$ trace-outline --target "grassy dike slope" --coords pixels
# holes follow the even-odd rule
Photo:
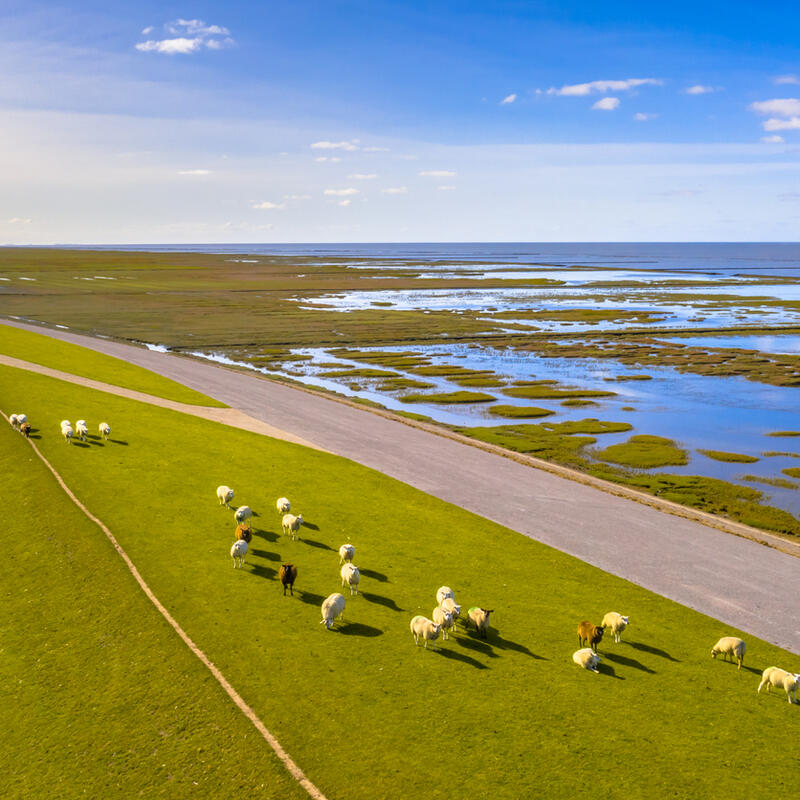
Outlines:
[[[39,444],[79,497],[111,527],[159,598],[247,700],[309,776],[330,798],[517,798],[537,793],[566,798],[591,786],[596,793],[613,798],[705,797],[732,793],[751,799],[786,796],[796,784],[796,763],[786,748],[769,746],[777,731],[789,740],[800,730],[799,710],[777,695],[756,697],[759,671],[772,663],[800,672],[799,658],[749,636],[744,670],[708,657],[718,636],[737,633],[727,626],[347,460],[8,368],[0,368],[0,409],[24,407],[43,432]],[[414,647],[408,624],[415,613],[431,614],[436,587],[451,584],[464,608],[477,604],[497,610],[487,643],[460,633],[437,653]],[[610,609],[632,616],[623,644],[602,643],[603,675],[589,674],[570,663],[580,619],[599,620]],[[343,629],[327,632],[319,623],[319,602],[340,587],[336,549],[347,540],[355,545],[363,595],[348,600]],[[214,490],[222,482],[235,487],[237,500],[256,509],[256,531],[246,569],[233,571],[228,553],[233,533],[232,513],[216,505]],[[57,437],[57,421],[78,411],[90,421],[104,414],[122,443],[67,445]],[[285,493],[312,527],[302,528],[298,543],[282,538],[273,500]],[[283,597],[275,574],[281,560],[299,566],[295,598]],[[66,696],[76,699],[86,686],[82,673],[62,671]],[[68,768],[70,761],[54,749],[49,756]],[[20,571],[36,584],[38,571]],[[69,619],[62,630],[69,633],[78,623]],[[149,623],[150,614],[142,613],[139,628]]]
[[[223,403],[150,371],[84,347],[36,333],[3,325],[0,320],[0,353],[54,369],[178,402],[194,405],[221,407],[227,407]]]
[[[269,748],[208,673],[151,606],[104,535],[72,503],[22,437],[4,423],[0,427],[0,471],[13,490],[13,499],[5,502],[0,537],[3,556],[0,574],[0,727],[4,733],[0,755],[0,794],[3,798],[144,797],[306,798]]]

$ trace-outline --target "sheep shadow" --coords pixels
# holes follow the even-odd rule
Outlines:
[[[676,663],[681,663],[680,660],[675,658],[664,650],[639,642],[627,641],[623,643],[637,650],[661,657]]]
[[[761,677],[763,670],[750,666],[746,666],[743,664],[740,671],[744,671],[752,673]],[[715,660],[734,668],[737,668],[737,664],[736,661],[730,661],[719,657]]]
[[[325,598],[325,597],[321,595],[303,590],[300,589],[297,596],[302,603],[320,607]]]
[[[597,664],[597,668],[600,674],[609,677],[620,680],[625,680],[624,676],[617,675],[612,667],[610,665],[602,663]]]
[[[319,526],[304,519],[302,525],[302,526],[314,531],[318,531],[320,530]]]
[[[649,668],[636,659],[629,658],[621,655],[612,653],[605,650],[602,657],[607,660],[623,666],[628,666],[645,672],[649,674],[656,674],[656,671]]]
[[[484,655],[491,658],[497,658],[499,657],[488,643],[471,634],[467,631],[465,636],[451,636],[459,646],[479,652]]]
[[[275,581],[277,575],[277,571],[271,567],[251,562],[249,562],[250,570],[252,574]]]
[[[270,531],[260,530],[256,529],[252,529],[253,536],[258,536],[264,539],[269,542],[277,542],[280,538],[278,534]]]
[[[77,441],[73,440],[71,443],[72,446],[80,448],[84,448],[88,449],[90,446],[89,444],[81,441]]]
[[[441,646],[432,652],[434,652],[447,659],[456,660],[471,666],[477,669],[489,669],[488,665],[487,665],[468,655],[451,649]]]
[[[547,658],[536,654],[530,650],[527,646],[501,637],[497,631],[495,631],[492,637],[492,643],[501,650],[509,650],[523,654],[538,660],[548,660]]]
[[[311,546],[316,548],[321,549],[332,551],[334,549],[327,544],[310,539],[301,539],[301,541]]]
[[[380,582],[389,582],[388,577],[384,574],[373,570],[367,569],[360,569],[360,574],[365,577],[367,577]]]
[[[114,444],[125,446],[127,446],[130,444],[126,441],[122,440],[117,440],[109,439],[108,441],[113,443]]]
[[[406,610],[399,607],[393,599],[391,598],[376,594],[370,593],[363,593],[362,591],[361,596],[368,602],[377,604],[398,612],[402,612]]]
[[[254,555],[266,559],[270,561],[280,561],[281,559],[280,554],[269,551],[262,550],[258,549],[251,549],[250,552]]]
[[[342,627],[338,629],[342,635],[366,637],[371,638],[383,635],[384,631],[380,629],[363,623],[353,622],[345,622]]]

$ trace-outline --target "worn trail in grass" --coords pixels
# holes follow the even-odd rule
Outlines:
[[[719,636],[736,630],[347,460],[8,368],[0,368],[0,409],[25,405],[32,420],[60,419],[62,408],[80,408],[89,421],[103,411],[124,435],[119,442],[67,446],[46,428],[38,444],[84,503],[108,523],[160,599],[248,701],[317,785],[331,797],[375,799],[422,794],[426,797],[517,798],[543,787],[554,797],[581,792],[590,773],[596,791],[610,797],[707,796],[713,792],[759,798],[787,794],[795,779],[794,764],[782,748],[763,748],[754,760],[752,741],[770,741],[777,726],[789,738],[800,724],[799,710],[778,697],[756,697],[757,669],[774,664],[798,671],[798,658],[750,636],[745,670],[709,659],[709,649]],[[431,614],[437,586],[451,584],[463,606],[494,607],[496,626],[486,643],[460,633],[437,653],[415,648],[407,624],[415,613]],[[609,609],[632,615],[624,644],[603,643],[604,673],[592,676],[571,664],[577,621],[600,618]],[[361,596],[348,600],[344,627],[332,633],[319,626],[319,602],[339,587],[337,547],[351,540],[362,575]],[[246,569],[233,571],[228,553],[234,527],[231,513],[216,505],[214,488],[226,482],[257,512],[254,542]],[[282,538],[273,499],[285,493],[309,523],[295,543]],[[276,575],[280,562],[288,559],[299,567],[295,598],[283,597]],[[76,698],[85,686],[83,674],[64,679],[66,694]],[[609,742],[625,770],[608,769]]]

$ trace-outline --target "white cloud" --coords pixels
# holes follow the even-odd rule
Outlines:
[[[227,28],[217,25],[208,25],[201,20],[189,20],[179,19],[173,22],[165,24],[164,29],[174,38],[150,39],[136,44],[135,49],[141,52],[155,52],[170,55],[195,53],[203,49],[218,50],[225,46],[234,44],[234,40],[229,37],[230,32]],[[149,26],[142,30],[142,35],[147,35],[153,32],[155,26]]]
[[[611,111],[617,109],[620,104],[619,98],[613,97],[604,97],[593,104],[591,109],[598,110]]]
[[[145,28],[141,31],[142,36],[143,35],[147,35],[153,32],[154,28],[154,26],[149,26]]]
[[[456,186],[452,185],[441,185],[436,188],[440,191],[451,191],[456,189]]]
[[[377,174],[371,173],[356,173],[354,174],[348,175],[348,179],[361,180],[370,180],[378,178]]]
[[[171,23],[167,23],[165,27],[168,32],[176,35],[185,34],[205,36],[216,35],[229,35],[230,31],[224,27],[216,25],[207,25],[204,21],[196,19],[190,20],[178,19]]]
[[[285,203],[276,203],[269,201],[264,201],[252,205],[252,208],[256,210],[263,210],[282,209],[286,208]]]
[[[315,158],[315,161],[321,163],[327,162],[332,163],[336,163],[341,162],[342,159],[339,157],[330,157],[323,156]]]
[[[749,109],[759,114],[768,115],[775,115],[781,117],[787,117],[800,116],[800,99],[792,98],[782,98],[750,103]]]
[[[395,195],[402,194],[407,194],[408,190],[406,186],[402,186],[400,187],[395,187],[385,188],[381,190],[382,193],[387,194]]]
[[[325,189],[323,194],[330,196],[340,196],[344,197],[359,194],[359,190],[351,187],[350,188],[338,189]]]
[[[800,129],[800,117],[795,116],[785,120],[774,118],[770,118],[763,123],[763,127],[765,131],[792,130],[796,130]]]
[[[178,175],[195,176],[202,176],[211,174],[211,171],[206,169],[192,169],[190,170],[184,170],[178,171]]]
[[[348,206],[353,202],[349,199],[345,199],[337,203],[337,205],[342,206]]]
[[[363,152],[389,152],[389,148],[383,147],[371,146],[363,148]]]
[[[27,225],[32,223],[32,218],[27,218],[13,217],[6,220],[6,224],[19,225]]]
[[[645,79],[607,80],[600,80],[579,84],[565,85],[560,88],[553,87],[547,90],[548,94],[564,96],[585,96],[595,92],[601,93],[625,91],[646,85],[663,85],[662,79],[647,78]]]
[[[500,103],[502,105],[511,104],[515,102],[517,98],[517,94],[513,93],[505,97]]]
[[[716,90],[712,86],[696,84],[685,89],[683,93],[690,95],[700,95],[710,93],[712,93]]]
[[[341,149],[347,151],[355,151],[359,149],[357,142],[359,140],[355,140],[351,141],[342,141],[338,142],[326,141],[322,141],[314,142],[309,146],[313,149]]]
[[[312,199],[312,196],[307,194],[287,194],[282,197],[286,200],[300,201]]]
[[[771,135],[769,136],[765,136],[761,138],[761,142],[766,143],[782,143],[785,141],[783,137],[779,135]]]
[[[651,120],[657,118],[659,114],[650,113],[638,112],[634,114],[634,120],[642,122]]]
[[[161,40],[159,41],[153,40],[137,43],[134,49],[144,52],[157,52],[170,55],[177,54],[187,54],[198,51],[202,46],[202,40],[199,38],[190,39],[183,37]]]
[[[454,171],[444,170],[425,170],[418,173],[420,176],[431,177],[454,177],[458,174]]]
[[[778,85],[782,85],[791,84],[800,85],[800,77],[792,74],[777,76],[773,78],[773,83]]]

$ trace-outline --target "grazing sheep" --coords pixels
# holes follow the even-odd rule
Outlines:
[[[340,565],[346,562],[352,562],[354,555],[355,550],[353,544],[343,544],[339,549]]]
[[[586,669],[595,673],[599,673],[597,666],[601,658],[601,657],[590,648],[584,648],[575,652],[572,657],[573,662]]]
[[[452,597],[446,597],[440,606],[445,610],[451,612],[452,622],[452,628],[453,632],[457,632],[457,622],[461,612],[461,606],[457,604]]]
[[[446,598],[454,598],[454,592],[450,587],[446,586],[442,586],[437,590],[436,597],[437,603],[440,607]]]
[[[69,423],[65,424],[62,421],[61,430],[62,434],[68,444],[71,444],[71,440],[74,434],[72,427]]]
[[[86,424],[85,420],[77,420],[75,430],[76,435],[83,441],[86,442],[86,436],[88,433],[88,428]]]
[[[223,485],[217,487],[216,494],[220,505],[224,505],[226,508],[230,508],[229,502],[234,498],[234,490],[227,486]]]
[[[22,413],[17,413],[16,415],[18,423],[21,424],[27,421],[27,418],[26,414]]]
[[[339,593],[335,593],[328,596],[323,602],[321,607],[323,619],[320,624],[324,624],[329,631],[332,627],[336,618],[343,618],[343,613],[346,605],[344,596]]]
[[[360,582],[360,571],[354,564],[347,562],[341,568],[340,573],[342,580],[342,586],[349,586],[352,595],[354,594],[358,594],[358,585]]]
[[[619,643],[621,640],[621,635],[629,624],[629,617],[621,615],[616,612],[608,612],[604,617],[602,623],[603,629],[608,628],[615,638],[615,642]]]
[[[604,626],[596,626],[592,623],[588,621],[582,621],[579,625],[577,631],[579,642],[579,647],[583,647],[585,641],[596,654],[597,650],[597,644],[602,640],[604,631]]]
[[[731,660],[735,657],[737,661],[738,665],[737,669],[741,669],[746,649],[746,645],[744,641],[738,637],[728,636],[720,639],[713,648],[711,652],[712,658],[716,658],[717,655],[721,653],[725,656],[730,656],[724,660]]]
[[[415,643],[418,645],[420,638],[424,639],[424,646],[427,650],[427,645],[429,641],[433,642],[439,637],[442,626],[421,615],[417,615],[410,621],[410,629],[414,637]],[[435,644],[432,649],[436,649]]]
[[[490,615],[494,610],[489,610],[478,607],[471,607],[468,612],[468,618],[475,626],[477,631],[483,639],[487,639],[487,633],[490,622]]]
[[[281,497],[276,501],[276,505],[278,513],[283,514],[287,514],[291,509],[291,505],[289,500],[285,497]]]
[[[19,420],[17,414],[10,414],[9,418],[9,422],[14,429],[18,431],[20,425]]]
[[[98,427],[98,430],[101,436],[103,436],[104,440],[108,440],[111,430],[110,426],[105,422],[101,422]]]
[[[250,507],[246,506],[242,506],[237,508],[235,512],[235,520],[237,524],[241,524],[249,520],[252,516],[252,511]]]
[[[246,554],[248,550],[248,545],[246,541],[242,540],[238,540],[232,545],[230,553],[234,563],[234,568],[237,568],[237,560],[239,566],[243,568]]]
[[[432,617],[434,622],[441,626],[443,640],[449,640],[449,631],[453,624],[453,617],[450,611],[441,606],[437,606],[433,611]]]
[[[252,533],[251,528],[249,524],[245,526],[240,524],[237,527],[235,532],[236,540],[243,540],[249,545],[252,540]]]
[[[297,574],[297,567],[292,564],[288,563],[281,566],[279,572],[279,578],[283,586],[283,591],[284,597],[287,586],[290,588],[291,595],[293,596],[293,587]]]
[[[772,686],[783,688],[786,691],[788,702],[792,704],[797,702],[796,697],[798,686],[800,686],[800,674],[794,674],[777,667],[769,667],[763,671],[761,682],[756,693],[760,693],[762,687],[766,684],[768,693]]]
[[[25,422],[20,425],[20,433],[27,438],[29,438],[32,429],[30,423]]]
[[[282,519],[282,527],[284,535],[289,535],[294,541],[297,537],[297,533],[302,525],[303,523],[303,519],[301,515],[295,516],[291,514],[285,514]]]

